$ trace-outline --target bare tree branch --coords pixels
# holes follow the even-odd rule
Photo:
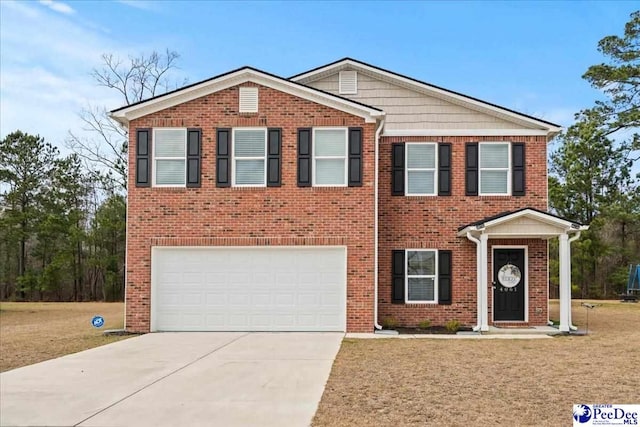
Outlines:
[[[114,90],[122,97],[124,105],[130,105],[158,95],[161,90],[167,91],[170,87],[169,77],[176,68],[179,57],[178,53],[167,49],[164,53],[152,52],[148,55],[130,56],[127,60],[123,60],[109,53],[102,55],[102,68],[93,68],[91,75],[99,86]],[[84,125],[83,129],[96,137],[94,138],[84,138],[70,131],[66,145],[80,157],[94,174],[106,179],[112,179],[115,185],[122,190],[126,190],[128,141],[127,131],[109,117],[108,112],[104,107],[88,106],[80,112],[80,117]]]

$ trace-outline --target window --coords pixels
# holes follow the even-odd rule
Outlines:
[[[234,160],[233,169],[233,186],[265,186],[266,178],[266,170],[265,166],[266,152],[266,129],[262,128],[237,128],[233,130],[233,156]]]
[[[339,94],[357,94],[357,71],[339,71]]]
[[[511,162],[510,155],[510,143],[479,143],[479,169],[480,195],[506,195],[510,194],[511,179],[510,166]]]
[[[437,195],[437,144],[433,143],[407,143],[406,146],[406,195]]]
[[[239,92],[239,113],[258,113],[258,87],[240,87]]]
[[[313,159],[314,163],[313,172],[313,186],[347,186],[347,128],[325,128],[323,129],[314,129],[313,144]]]
[[[153,152],[154,163],[153,174],[153,185],[160,187],[177,187],[186,185],[186,140],[187,130],[183,128],[163,128],[159,129],[154,129],[153,144],[154,147]]]
[[[438,299],[436,282],[437,274],[437,250],[406,250],[406,280],[405,287],[406,303],[437,303]]]

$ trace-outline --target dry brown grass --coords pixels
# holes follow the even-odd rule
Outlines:
[[[102,331],[106,329],[118,329],[123,327],[124,303],[22,303],[2,302],[0,306],[0,372],[58,357],[106,344],[125,338],[120,336],[103,336]],[[91,325],[90,320],[97,313],[105,318],[105,326],[99,330]]]
[[[572,403],[638,403],[640,359],[640,304],[623,304],[609,300],[589,313],[589,336],[566,336],[545,340],[435,340],[423,339],[345,340],[335,362],[317,413],[313,421],[313,426],[399,426],[410,425],[467,426],[522,425],[551,426],[572,425]],[[573,323],[584,328],[586,309],[580,306],[580,301],[573,301]],[[557,303],[552,304],[552,318],[557,318]]]

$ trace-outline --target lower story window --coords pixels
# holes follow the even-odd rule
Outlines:
[[[438,299],[437,290],[437,250],[424,250],[406,250],[406,273],[405,294],[407,303],[437,303]]]

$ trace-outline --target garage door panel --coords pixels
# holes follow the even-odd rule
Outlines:
[[[339,295],[336,293],[325,293],[320,296],[320,301],[319,305],[323,306],[324,307],[335,307],[340,303],[342,299],[341,295]]]
[[[226,294],[221,291],[215,292],[205,291],[205,297],[204,302],[206,307],[215,308],[220,307],[224,307],[226,304]]]
[[[233,272],[227,274],[226,283],[241,284],[246,284],[250,283],[251,275],[245,272]],[[239,268],[230,265],[226,268]],[[245,266],[240,267],[245,269]]]
[[[300,293],[297,298],[297,304],[303,307],[307,307],[311,309],[315,306],[319,305],[319,295],[316,293]]]
[[[287,293],[284,293],[280,294],[275,294],[274,296],[275,306],[282,307],[295,307],[295,295]]]
[[[182,283],[185,285],[192,285],[199,286],[203,279],[202,274],[199,272],[185,272],[181,278]],[[193,268],[197,268],[197,266],[193,266]]]
[[[152,330],[182,330],[249,331],[253,330],[276,331],[344,331],[346,324],[346,248],[267,248],[155,248],[152,252]]]
[[[202,295],[199,293],[195,294],[185,293],[183,296],[182,301],[181,301],[184,306],[194,306],[198,308],[199,309],[202,303]]]

